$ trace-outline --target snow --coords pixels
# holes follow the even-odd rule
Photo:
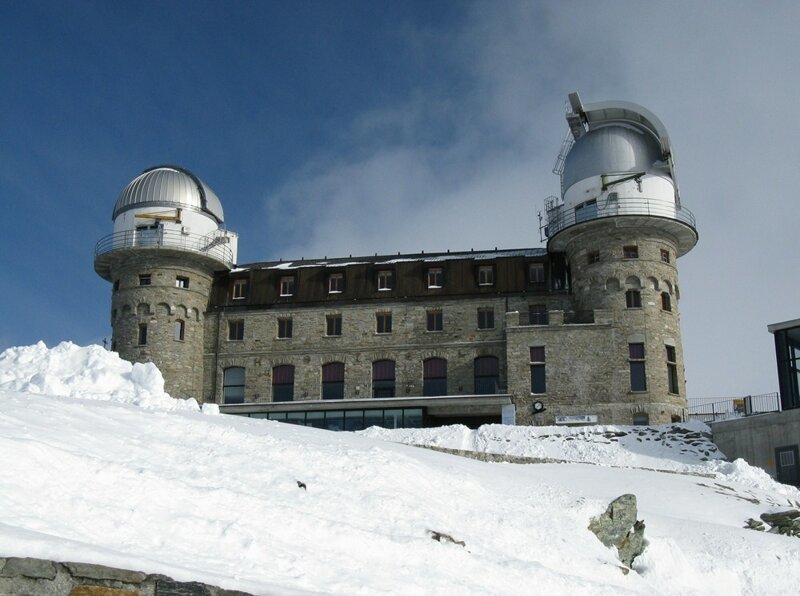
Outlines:
[[[800,571],[800,539],[742,529],[745,519],[800,503],[800,491],[777,483],[742,461],[727,463],[703,441],[689,450],[665,428],[604,427],[591,429],[487,427],[472,432],[460,427],[397,432],[372,429],[359,434],[335,433],[265,420],[216,415],[218,409],[187,404],[163,394],[163,380],[147,366],[131,365],[96,346],[82,348],[66,343],[51,349],[41,345],[9,349],[0,356],[0,449],[6,456],[0,482],[0,556],[27,556],[107,564],[263,594],[533,594],[794,594]],[[616,557],[587,530],[589,519],[603,511],[610,500],[628,491],[637,495],[648,548],[634,564],[635,573],[622,574]],[[491,464],[401,444],[422,439],[427,443],[592,463]],[[465,542],[465,547],[431,540],[429,531],[443,532]],[[626,433],[612,442],[606,433]],[[704,433],[701,425],[686,431]]]

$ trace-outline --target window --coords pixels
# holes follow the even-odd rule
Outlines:
[[[294,366],[290,365],[280,365],[273,367],[272,374],[272,398],[273,402],[282,402],[293,401],[294,387]]]
[[[244,299],[247,297],[248,283],[248,279],[236,279],[233,281],[232,292],[232,299],[237,300]]]
[[[115,292],[119,290],[120,286],[120,280],[115,280],[113,283],[113,291]]]
[[[139,277],[139,285],[142,286],[149,286],[151,285],[151,281],[152,279],[150,274],[140,274]]]
[[[639,257],[638,246],[634,245],[623,246],[623,258],[628,259],[634,259]]]
[[[530,263],[529,266],[529,281],[531,285],[543,284],[545,281],[545,272],[543,263]]]
[[[286,339],[292,337],[293,325],[291,317],[282,317],[278,319],[278,338]]]
[[[494,285],[494,268],[491,264],[487,266],[480,266],[478,270],[478,282],[479,286],[489,286]]]
[[[174,339],[177,341],[184,341],[185,329],[185,322],[182,320],[175,320]]]
[[[239,404],[244,402],[245,376],[245,367],[228,367],[223,372],[223,403],[228,404]]]
[[[530,347],[530,362],[531,384],[531,393],[536,394],[546,394],[545,356],[545,346]]]
[[[228,322],[228,340],[235,341],[239,341],[243,340],[244,332],[244,320],[232,320]]]
[[[600,261],[600,253],[597,249],[593,251],[589,251],[587,254],[587,264],[592,264],[596,263]]]
[[[447,360],[442,358],[430,358],[423,361],[423,396],[436,396],[447,395]]]
[[[377,279],[378,281],[378,291],[387,291],[393,289],[393,271],[387,270],[379,271]]]
[[[649,415],[646,413],[634,413],[633,416],[633,425],[649,425]]]
[[[387,334],[392,332],[392,313],[376,313],[376,332],[379,334]]]
[[[494,309],[491,307],[482,307],[478,309],[478,329],[494,329]]]
[[[146,323],[140,323],[138,327],[138,345],[142,346],[147,345],[147,337],[148,327]]]
[[[666,263],[670,263],[670,253],[669,251],[665,249],[661,249],[660,252],[662,262]]]
[[[491,356],[478,357],[474,361],[474,388],[475,394],[495,394],[500,393],[499,386],[499,369],[498,358]]]
[[[189,287],[189,277],[177,276],[176,279],[176,287],[179,288],[184,289],[188,289]]]
[[[432,332],[443,331],[443,314],[441,310],[428,310],[426,314],[427,321],[427,325],[426,327],[427,331]]]
[[[529,325],[548,325],[548,314],[547,305],[543,304],[536,304],[534,305],[530,305],[529,310]]]
[[[669,345],[665,345],[666,357],[667,364],[668,388],[669,393],[675,394],[679,394],[679,388],[677,370],[676,347]]]
[[[340,273],[333,273],[328,278],[328,293],[332,294],[337,293],[343,292],[344,288],[344,274]]]
[[[668,292],[662,292],[661,296],[661,300],[662,310],[669,312],[671,312],[671,298]]]
[[[630,373],[631,391],[647,391],[646,381],[645,358],[644,343],[629,343],[629,359]]]
[[[291,296],[294,294],[295,286],[295,280],[294,276],[285,276],[280,278],[280,282],[279,286],[280,296]]]
[[[427,282],[428,288],[439,288],[443,287],[443,272],[442,268],[429,268],[427,274]]]
[[[342,336],[342,316],[337,314],[338,315],[326,315],[326,336]]]
[[[626,308],[641,308],[641,294],[639,290],[635,289],[630,289],[626,291]]]
[[[322,399],[344,399],[344,363],[338,362],[333,362],[322,365]]]
[[[372,370],[372,386],[374,398],[386,398],[395,396],[395,361],[391,360],[381,360],[373,362]]]

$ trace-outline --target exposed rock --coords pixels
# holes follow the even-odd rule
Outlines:
[[[644,551],[644,531],[645,525],[643,521],[637,521],[637,507],[635,494],[624,494],[610,503],[606,511],[598,517],[592,518],[589,528],[605,546],[616,548],[621,562],[630,567],[636,557]]]
[[[206,585],[196,582],[179,582],[168,580],[160,580],[156,582],[156,596],[210,596],[213,594]]]
[[[447,542],[452,543],[464,547],[466,546],[464,541],[460,541],[455,539],[451,536],[447,534],[437,531],[429,530],[432,539],[441,542]]]
[[[110,580],[136,584],[141,583],[147,579],[147,574],[140,572],[108,567],[100,565],[72,562],[64,562],[63,565],[66,566],[74,577],[78,577],[101,580]]]
[[[57,571],[55,564],[51,561],[33,558],[23,558],[11,557],[7,559],[0,573],[0,576],[7,577],[17,577],[21,576],[36,579],[43,579],[52,580],[56,577]]]

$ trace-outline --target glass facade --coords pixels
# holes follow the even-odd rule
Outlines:
[[[386,428],[422,428],[424,420],[424,408],[392,408],[390,409],[367,409],[315,411],[275,412],[266,413],[236,414],[248,417],[262,418],[317,428],[336,431],[356,431],[375,426]]]
[[[800,408],[800,326],[774,331],[776,350],[781,404],[782,410]]]

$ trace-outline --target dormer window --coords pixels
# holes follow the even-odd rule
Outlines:
[[[490,286],[494,285],[494,268],[491,264],[486,266],[480,266],[478,270],[478,286]]]
[[[328,281],[328,294],[334,294],[343,292],[344,288],[344,273],[334,273],[329,276]]]
[[[443,288],[443,272],[442,268],[429,268],[427,274],[427,288]]]
[[[285,276],[280,278],[280,296],[290,296],[294,295],[295,289],[295,280],[294,276]]]
[[[545,281],[545,274],[544,263],[531,263],[529,266],[529,276],[530,284],[533,285],[543,284]]]
[[[377,277],[378,287],[378,291],[387,291],[393,289],[393,271],[389,270],[378,271]]]

